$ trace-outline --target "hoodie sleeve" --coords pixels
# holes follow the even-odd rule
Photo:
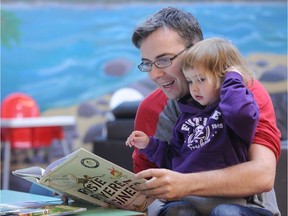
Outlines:
[[[257,103],[256,103],[252,93],[248,90],[243,82],[243,78],[239,73],[230,71],[226,75],[224,81],[221,87],[220,96],[220,102],[219,107],[223,115],[224,120],[229,127],[245,142],[250,145],[254,136],[255,132],[259,119],[259,109]]]
[[[171,139],[170,143],[150,136],[150,140],[148,146],[144,149],[139,149],[140,153],[142,153],[151,161],[155,163],[160,167],[163,168],[172,169],[172,162],[173,158],[178,156],[180,154],[183,141],[183,135],[179,132],[177,131],[176,126],[180,120],[180,118],[178,118],[175,125],[174,124],[173,132],[173,136]]]
[[[170,149],[170,145],[168,142],[162,141],[153,137],[150,137],[150,141],[148,145],[145,149],[139,149],[140,153],[144,154],[149,160],[155,163],[160,167],[163,168],[172,169],[172,160],[170,154],[169,155]]]

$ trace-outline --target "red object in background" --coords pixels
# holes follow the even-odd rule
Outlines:
[[[31,128],[1,128],[1,141],[9,141],[11,145],[11,148],[16,148],[20,149],[29,148],[35,148],[44,146],[47,147],[52,144],[54,138],[55,139],[62,140],[63,136],[62,127],[42,127],[40,128],[35,127]],[[16,118],[20,118],[39,117],[40,113],[39,108],[35,100],[30,96],[23,93],[12,93],[6,97],[3,101],[1,105],[1,118],[7,119]]]
[[[1,105],[1,118],[9,118],[7,119],[16,118],[38,117],[40,114],[38,106],[34,100],[34,99],[27,95],[22,93],[14,93],[7,96],[3,101]],[[32,148],[33,144],[33,131],[29,128],[1,128],[1,141],[10,141],[11,145],[11,148]]]
[[[35,117],[40,115],[39,109],[37,104],[34,100],[34,99],[27,95],[22,93],[15,93],[8,95],[3,101],[1,107],[1,117],[4,118],[16,118],[31,117]]]
[[[61,140],[63,139],[63,134],[62,127],[60,126],[56,126],[54,127],[49,127],[33,128],[33,146],[34,148],[41,147],[46,147],[50,146],[53,142],[54,139]]]

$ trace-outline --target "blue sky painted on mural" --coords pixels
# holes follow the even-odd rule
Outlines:
[[[19,91],[28,93],[36,99],[42,110],[55,107],[68,106],[92,99],[130,84],[147,76],[147,74],[139,72],[137,65],[140,60],[139,51],[131,44],[131,35],[135,26],[150,14],[169,4],[162,3],[153,5],[127,4],[104,6],[106,5],[83,5],[79,6],[57,5],[43,5],[3,4],[1,8],[14,13],[20,20],[20,42],[9,48],[1,47],[2,54],[1,81],[1,99],[12,92]],[[248,55],[252,53],[264,53],[287,54],[287,11],[284,3],[259,4],[229,3],[186,4],[182,3],[173,5],[184,9],[195,15],[202,26],[205,37],[222,36],[232,40],[244,55]],[[106,65],[112,61],[123,61],[130,64],[129,71],[121,76],[110,75],[104,72]]]

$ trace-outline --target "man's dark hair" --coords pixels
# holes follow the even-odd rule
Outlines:
[[[203,39],[203,34],[200,26],[197,20],[191,13],[172,7],[168,7],[162,9],[156,13],[151,16],[145,21],[136,28],[132,36],[132,41],[134,45],[138,48],[140,48],[142,41],[148,37],[152,33],[160,28],[166,28],[171,29],[177,32],[182,39],[186,46],[188,47],[197,42]]]

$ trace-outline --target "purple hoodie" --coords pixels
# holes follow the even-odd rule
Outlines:
[[[259,110],[252,94],[245,86],[241,75],[235,72],[228,72],[221,87],[220,96],[220,100],[209,106],[205,107],[193,100],[191,100],[191,96],[186,96],[178,100],[179,107],[182,112],[175,125],[173,131],[173,136],[170,143],[151,137],[149,144],[145,149],[141,149],[140,152],[146,155],[150,161],[156,163],[159,167],[166,168],[183,173],[187,173],[211,170],[219,169],[247,161],[247,152],[253,138],[259,118]]]

